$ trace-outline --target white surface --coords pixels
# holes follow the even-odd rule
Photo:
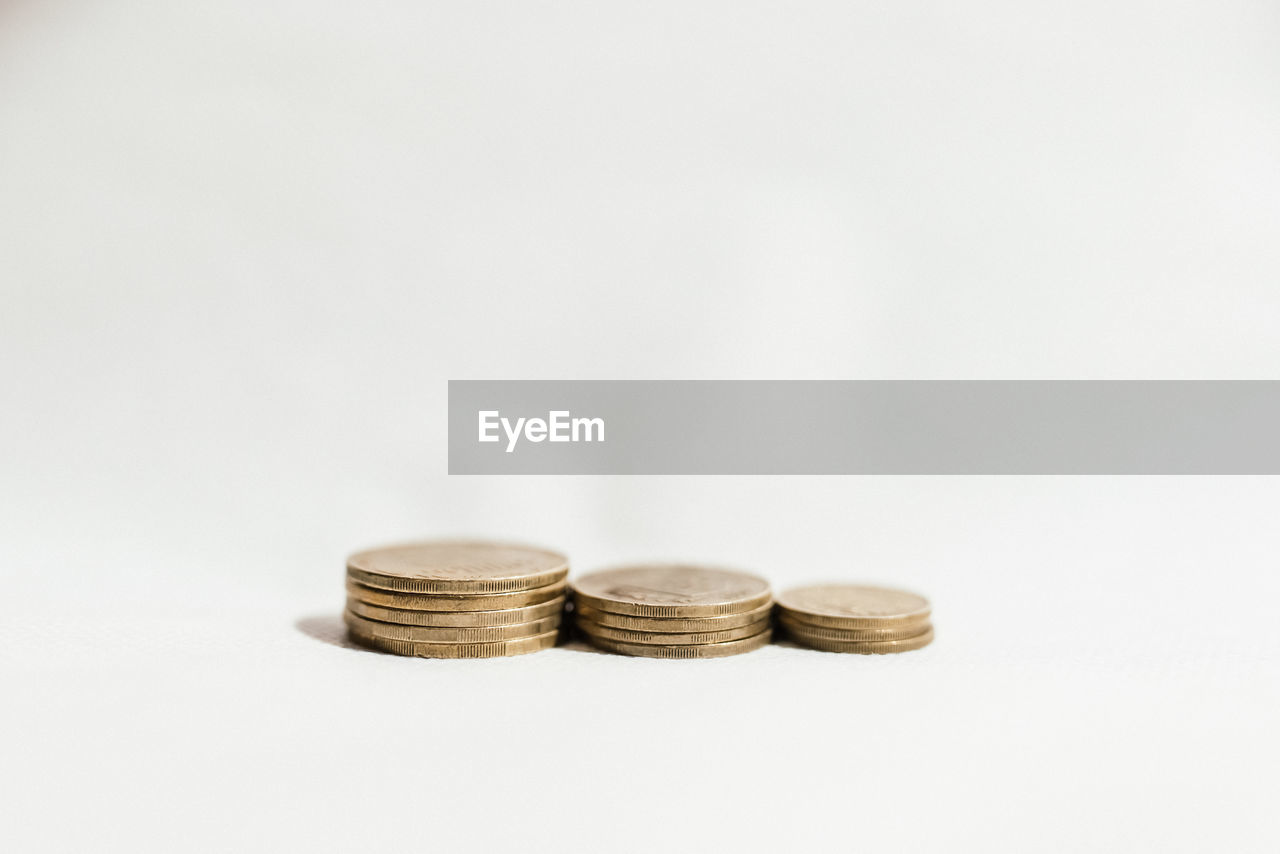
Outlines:
[[[81,3],[27,0],[0,9],[0,563],[6,607],[0,623],[0,842],[10,851],[691,850],[1277,850],[1276,797],[1280,482],[1272,478],[447,478],[443,469],[447,378],[1275,378],[1280,359],[1280,21],[1265,3],[1072,4],[1054,12],[1018,4],[737,4]],[[423,662],[347,649],[338,639],[342,556],[360,546],[440,533],[494,535],[566,549],[578,568],[656,556],[744,565],[784,585],[828,577],[876,580],[922,590],[936,603],[936,645],[900,658],[841,657],[780,646],[718,662],[649,662],[568,649],[490,662]]]

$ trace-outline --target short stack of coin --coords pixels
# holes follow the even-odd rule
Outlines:
[[[601,649],[625,655],[677,659],[725,657],[757,649],[771,641],[771,589],[765,580],[743,572],[678,565],[650,565],[599,571],[573,581],[575,625],[588,642]]]
[[[564,607],[568,561],[563,555],[535,548],[480,542],[430,542],[370,550],[353,555],[347,562],[347,605],[344,617],[351,638],[368,647],[403,655],[433,658],[485,658],[523,654],[553,647],[559,635]]]
[[[927,646],[933,639],[933,629],[930,621],[931,609],[928,600],[914,593],[875,587],[848,585],[823,585],[791,589],[779,595],[777,601],[779,625],[791,639],[802,645],[825,651],[868,654],[904,652]]]

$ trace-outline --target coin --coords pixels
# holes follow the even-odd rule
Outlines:
[[[560,624],[560,615],[556,615],[531,622],[493,627],[427,627],[395,624],[366,619],[349,612],[343,614],[347,626],[362,635],[388,640],[434,643],[460,643],[487,642],[525,638],[557,630]]]
[[[563,595],[544,603],[523,607],[498,610],[464,611],[430,611],[388,608],[367,604],[355,598],[347,598],[347,609],[359,616],[383,622],[431,627],[496,627],[530,622],[563,613],[565,599]]]
[[[590,621],[581,619],[577,620],[577,627],[584,633],[596,638],[637,644],[676,645],[684,644],[691,645],[710,644],[747,638],[757,635],[768,629],[771,622],[766,618],[750,625],[713,632],[670,633],[643,632],[600,625]]]
[[[618,614],[598,610],[579,601],[575,606],[575,614],[581,619],[586,619],[601,626],[645,632],[713,632],[750,625],[769,617],[773,609],[773,603],[769,602],[757,608],[738,614],[697,618],[641,617]]]
[[[779,615],[779,624],[789,632],[793,630],[808,636],[844,642],[881,641],[896,640],[918,636],[927,629],[928,624],[919,624],[896,627],[865,629],[836,629],[812,625],[792,618],[788,613],[784,612]]]
[[[370,588],[347,579],[347,591],[350,596],[368,604],[382,607],[429,611],[479,611],[502,610],[544,603],[564,595],[566,588],[565,581],[532,590],[486,595],[433,595],[392,592]]]
[[[931,643],[934,637],[934,632],[931,625],[921,633],[913,637],[896,640],[849,642],[837,641],[804,634],[788,627],[787,634],[798,643],[819,650],[834,652],[869,654],[897,653],[919,649]]]
[[[718,643],[695,645],[677,645],[673,646],[619,642],[596,636],[588,636],[590,643],[603,650],[631,656],[672,659],[698,659],[730,656],[755,650],[769,643],[773,632],[767,629],[759,634],[744,639]]]
[[[401,655],[431,658],[486,658],[518,655],[550,648],[555,645],[559,636],[559,630],[524,638],[504,641],[472,643],[421,643],[380,638],[363,633],[348,626],[348,631],[352,639],[365,646]]]
[[[354,554],[347,561],[348,577],[365,586],[399,592],[436,594],[495,594],[539,588],[562,581],[568,574],[568,559],[557,553],[530,547],[484,542],[436,541],[379,548]]]
[[[738,614],[758,608],[770,601],[770,587],[764,579],[742,572],[685,565],[646,565],[599,571],[583,576],[571,584],[577,601],[597,610],[634,616],[686,618]]]
[[[914,593],[877,587],[850,585],[822,585],[792,589],[784,592],[777,597],[780,615],[787,615],[805,623],[831,628],[853,629],[893,627],[900,628],[910,625],[923,625],[929,619],[930,607],[928,600]]]

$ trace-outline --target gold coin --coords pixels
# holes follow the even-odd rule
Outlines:
[[[557,553],[531,547],[479,542],[439,541],[393,546],[360,552],[347,559],[347,572],[351,579],[365,586],[400,592],[436,594],[496,594],[544,587],[564,580],[568,572],[568,559]]]
[[[496,627],[531,622],[562,613],[565,600],[563,595],[544,603],[525,607],[499,610],[438,612],[379,607],[367,604],[355,598],[347,598],[347,609],[360,617],[391,623],[431,627]]]
[[[779,624],[790,632],[792,630],[810,636],[834,641],[849,642],[878,641],[896,640],[918,636],[927,628],[927,624],[908,625],[904,627],[896,627],[865,629],[836,629],[812,625],[793,618],[786,611],[779,615]]]
[[[718,643],[695,645],[677,645],[673,646],[629,643],[610,640],[601,637],[588,635],[588,639],[591,644],[606,651],[633,656],[670,659],[698,659],[730,656],[755,650],[769,643],[772,634],[772,630],[766,630],[757,635],[743,639]]]
[[[787,628],[787,634],[798,643],[816,649],[833,652],[868,654],[878,654],[904,652],[919,649],[930,644],[935,636],[931,625],[921,633],[913,637],[897,640],[850,642],[837,641],[808,635]]]
[[[531,590],[488,595],[436,595],[390,592],[366,587],[347,579],[347,591],[350,596],[364,603],[381,607],[428,611],[445,611],[464,612],[503,610],[545,603],[564,595],[566,588],[565,582]]]
[[[710,644],[743,639],[757,635],[769,628],[770,622],[768,618],[749,625],[725,630],[710,632],[669,633],[643,632],[605,626],[580,618],[575,625],[585,634],[614,641],[641,644],[674,645],[687,644]]]
[[[770,602],[744,613],[698,618],[637,617],[601,611],[579,601],[575,606],[575,614],[601,626],[644,632],[714,632],[753,624],[769,617],[774,605]]]
[[[560,624],[560,616],[556,615],[531,622],[493,627],[428,627],[401,625],[366,619],[348,611],[344,615],[344,620],[348,627],[363,635],[389,640],[432,643],[456,643],[487,642],[525,638],[557,630]]]
[[[770,601],[770,587],[764,579],[743,572],[684,565],[646,565],[599,571],[578,578],[571,584],[577,601],[597,610],[634,616],[686,618],[738,614],[756,609]]]
[[[914,593],[877,587],[850,585],[821,585],[788,590],[776,597],[780,615],[788,615],[806,623],[830,628],[861,629],[890,627],[903,628],[909,625],[923,625],[931,615],[929,601]]]
[[[362,633],[348,625],[348,632],[352,639],[361,644],[375,649],[400,655],[430,658],[487,658],[517,655],[555,647],[559,635],[559,630],[520,639],[491,642],[465,643],[422,643],[380,638]]]

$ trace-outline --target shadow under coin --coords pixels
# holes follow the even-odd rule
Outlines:
[[[305,636],[329,645],[341,648],[369,652],[367,648],[357,645],[349,639],[346,627],[340,615],[336,614],[306,616],[298,619],[294,624],[295,628]]]
[[[561,640],[555,648],[572,652],[593,654],[598,655],[613,655],[613,654],[595,647],[580,638],[571,637],[567,640]]]
[[[323,614],[299,618],[293,625],[299,632],[312,639],[331,646],[379,655],[391,655],[391,653],[359,645],[351,640],[341,616],[337,614]],[[558,649],[600,655],[610,655],[610,653],[600,650],[579,639],[573,638],[566,639],[562,638],[553,649]]]

